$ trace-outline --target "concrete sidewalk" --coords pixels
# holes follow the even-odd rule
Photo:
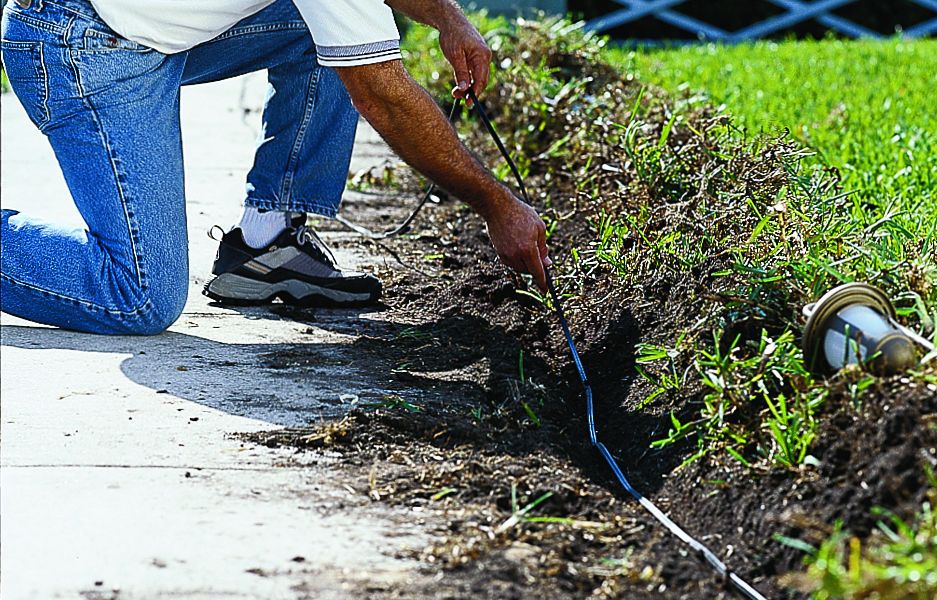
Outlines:
[[[271,356],[308,347],[311,357],[348,352],[357,324],[379,317],[354,311],[321,312],[313,324],[283,319],[264,309],[231,310],[210,306],[200,292],[217,246],[205,233],[214,223],[227,227],[239,216],[245,174],[250,166],[263,94],[263,77],[252,77],[183,90],[183,108],[192,277],[186,311],[170,332],[152,338],[91,336],[50,329],[3,315],[2,323],[2,445],[0,449],[0,509],[2,548],[0,595],[5,600],[60,598],[276,598],[343,597],[360,590],[416,580],[416,564],[395,557],[402,549],[426,543],[414,527],[420,515],[396,514],[370,504],[364,493],[336,482],[326,459],[304,465],[280,451],[244,446],[227,434],[304,423],[348,410],[350,396],[381,396],[382,375],[351,364],[305,364],[302,369],[269,367]],[[2,204],[49,219],[81,224],[46,140],[32,127],[12,93],[2,96]],[[356,147],[355,169],[384,159],[388,152],[367,129]],[[339,255],[340,262],[355,262],[356,256]]]

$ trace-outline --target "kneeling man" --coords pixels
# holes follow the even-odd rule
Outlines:
[[[278,296],[294,302],[365,303],[377,299],[382,286],[374,276],[340,270],[319,237],[305,225],[307,213],[335,217],[347,176],[358,114],[362,114],[404,160],[472,207],[485,219],[492,243],[507,266],[532,274],[542,288],[549,262],[542,219],[470,155],[430,96],[410,77],[401,62],[398,35],[391,7],[439,30],[441,49],[456,71],[456,97],[486,87],[491,52],[453,0],[303,0],[9,0],[2,16],[2,57],[12,88],[35,125],[48,137],[87,230],[65,230],[15,210],[3,210],[0,233],[0,310],[31,320],[79,331],[107,334],[156,334],[171,325],[182,312],[188,289],[188,255],[179,102],[180,86],[215,81],[266,68],[270,85],[264,110],[262,140],[247,178],[243,217],[238,225],[223,235],[206,294],[220,301],[244,303],[268,302]]]

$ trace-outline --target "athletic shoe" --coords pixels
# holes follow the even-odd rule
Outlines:
[[[230,304],[259,304],[268,303],[279,297],[283,302],[306,306],[360,306],[376,302],[381,294],[381,281],[372,275],[339,270],[331,252],[315,232],[307,226],[295,224],[278,236],[269,246],[257,250],[245,244],[240,227],[223,234],[212,270],[214,278],[206,284],[203,294],[217,301]]]

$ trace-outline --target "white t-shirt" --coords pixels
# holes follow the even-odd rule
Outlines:
[[[214,38],[232,27],[241,20],[258,12],[271,4],[275,0],[90,0],[99,15],[114,31],[126,38],[168,54],[181,52]],[[336,67],[371,64],[400,58],[399,36],[391,9],[381,0],[293,0],[312,34],[320,65]]]

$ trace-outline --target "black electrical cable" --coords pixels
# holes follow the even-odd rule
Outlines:
[[[548,291],[582,385],[586,401],[586,412],[590,442],[599,452],[611,469],[621,486],[672,534],[691,548],[716,571],[721,578],[749,600],[767,600],[758,591],[733,571],[710,549],[679,526],[665,513],[632,486],[607,447],[598,439],[594,412],[593,393],[565,315],[560,297],[556,291],[551,273],[545,268]],[[503,144],[484,108],[471,88],[467,94],[473,103],[473,107],[497,146],[515,178],[525,201],[531,204],[523,179],[509,153]],[[400,226],[383,234],[378,234],[343,220],[339,221],[365,236],[379,239],[399,234],[405,230],[425,204],[433,189],[432,184],[417,207]],[[449,115],[451,121],[460,102],[457,98]]]

